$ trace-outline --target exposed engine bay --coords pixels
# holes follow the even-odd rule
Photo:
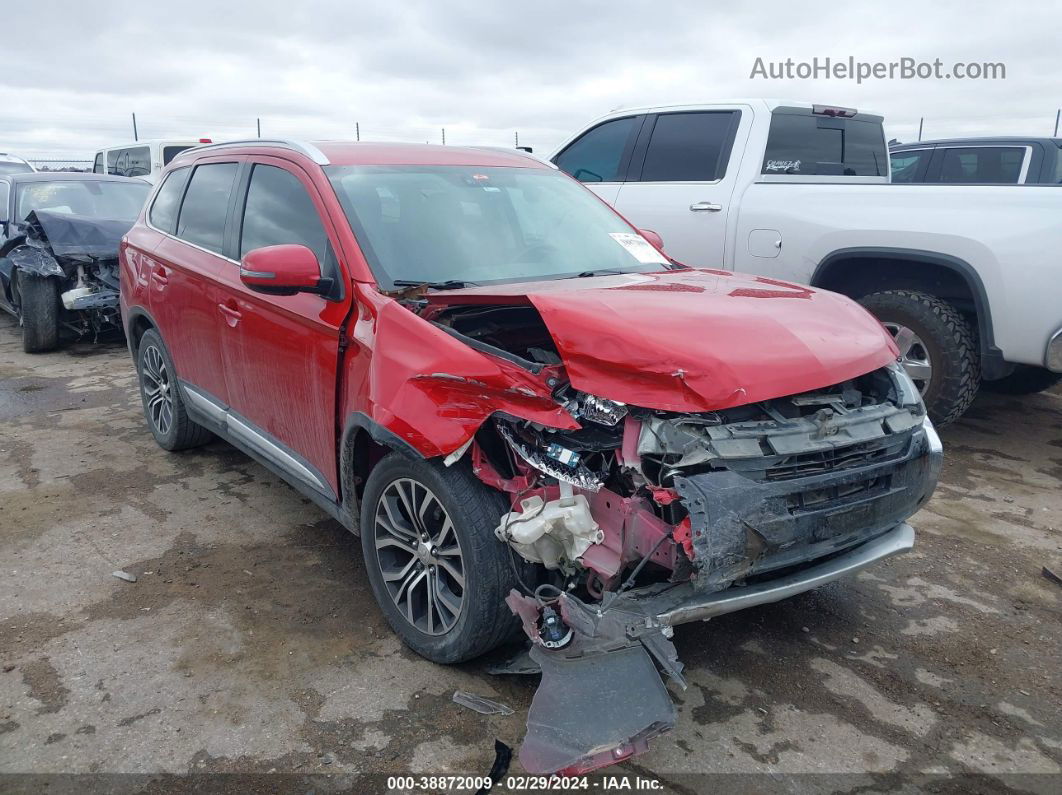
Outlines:
[[[20,234],[12,238],[1,251],[8,272],[3,274],[9,304],[19,309],[19,278],[57,278],[60,303],[59,322],[68,331],[79,337],[98,337],[106,333],[120,331],[118,253],[119,242],[130,226],[130,222],[98,219],[49,210],[39,210],[30,213],[19,227]]]
[[[506,493],[512,506],[494,532],[513,557],[533,566],[537,576],[506,600],[521,619],[544,677],[531,710],[521,761],[530,772],[584,772],[646,750],[650,739],[674,726],[675,712],[658,677],[649,677],[644,688],[629,685],[636,671],[653,670],[652,661],[683,688],[682,666],[670,641],[672,625],[725,613],[735,592],[772,602],[774,584],[800,582],[808,571],[828,582],[860,555],[868,562],[909,547],[907,518],[932,494],[940,464],[940,447],[915,387],[895,363],[813,391],[703,412],[679,412],[635,406],[575,389],[565,375],[568,362],[535,306],[472,303],[440,306],[414,299],[405,306],[477,350],[506,359],[544,380],[556,402],[578,427],[564,430],[497,411],[480,427],[468,449],[474,473],[489,486]],[[604,699],[597,695],[605,679],[629,684]],[[573,702],[580,720],[569,719]]]

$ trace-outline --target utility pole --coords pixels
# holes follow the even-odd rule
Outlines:
[[[519,135],[518,131],[514,131],[514,146],[518,149],[520,145],[519,144]]]
[[[441,128],[441,139],[442,145],[446,145],[446,135],[445,128]]]
[[[1062,115],[1062,109],[1056,110],[1056,118],[1054,130],[1054,137],[1057,137],[1059,128],[1060,115]]]
[[[919,143],[922,139],[924,117],[920,117],[918,139]]]
[[[138,133],[137,128],[136,115],[134,111],[132,114],[132,121],[134,137],[134,141],[138,141]]]
[[[260,140],[261,136],[261,126],[260,117],[256,119],[257,125],[257,136]]]
[[[355,122],[356,141],[360,142],[360,122]]]

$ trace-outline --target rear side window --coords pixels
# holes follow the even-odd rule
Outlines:
[[[814,115],[808,110],[789,112],[782,110],[772,114],[762,173],[772,175],[887,176],[887,154],[881,121],[865,121],[852,118],[836,118]]]
[[[9,188],[9,184],[5,181],[0,181],[0,220],[8,220]]]
[[[739,115],[735,112],[665,113],[657,117],[648,145],[640,178],[641,182],[672,181],[712,181],[720,178],[725,172],[736,122]]]
[[[916,151],[904,151],[892,153],[890,157],[891,161],[892,183],[912,183],[918,181],[918,176],[929,155],[929,150],[920,150]]]
[[[581,182],[612,182],[621,180],[620,171],[624,164],[625,155],[641,117],[627,117],[606,122],[593,128],[565,149],[555,160],[556,166]]]
[[[173,158],[178,154],[188,149],[193,148],[190,144],[185,146],[164,146],[162,149],[162,162],[163,166],[168,165]]]
[[[226,217],[237,167],[237,163],[216,163],[197,166],[192,175],[180,211],[176,235],[183,240],[217,253],[222,253]]]
[[[92,172],[95,173],[104,173],[103,162],[103,152],[97,152],[95,156]]]
[[[240,257],[256,248],[281,244],[302,244],[313,250],[321,264],[327,261],[328,239],[317,211],[303,184],[290,172],[274,166],[256,164],[252,173],[245,206],[240,245]]]
[[[165,179],[155,198],[149,213],[149,220],[154,227],[166,233],[173,234],[175,229],[180,200],[191,171],[191,168],[182,168],[169,173]]]
[[[151,173],[150,150],[148,146],[109,150],[107,157],[107,173],[113,175],[135,177],[147,175]]]
[[[943,150],[940,181],[947,183],[1016,184],[1019,179],[1026,151],[1024,147],[948,147]]]

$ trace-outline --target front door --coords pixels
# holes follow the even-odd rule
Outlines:
[[[218,274],[215,312],[220,322],[230,410],[229,430],[294,476],[332,499],[339,494],[336,454],[336,395],[340,331],[350,305],[350,286],[343,281],[335,235],[316,187],[303,171],[286,160],[261,157],[248,164],[248,173],[241,180],[231,243],[234,260],[253,249],[278,244],[302,244],[316,252],[323,276],[334,278],[334,292],[327,297],[304,293],[289,296],[269,295],[251,290],[240,281],[238,264],[230,263]]]

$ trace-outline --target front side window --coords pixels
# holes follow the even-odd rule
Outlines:
[[[103,152],[97,152],[94,159],[93,170],[92,168],[93,173],[103,173]]]
[[[112,175],[131,177],[145,176],[151,173],[150,150],[148,146],[143,146],[109,151],[107,156],[108,162],[108,173]]]
[[[217,253],[222,253],[226,217],[237,168],[237,163],[212,163],[196,167],[188,185],[179,215],[176,235],[183,240]]]
[[[378,282],[389,289],[399,283],[440,283],[451,281],[480,284],[564,278],[590,272],[629,273],[666,269],[668,261],[647,243],[624,220],[585,189],[552,169],[462,166],[332,166],[324,167]]]
[[[851,118],[833,118],[814,115],[810,109],[793,112],[782,111],[773,112],[761,172],[766,175],[886,176],[888,155],[881,122]]]
[[[149,220],[154,227],[166,233],[173,234],[175,230],[178,211],[182,194],[192,169],[187,167],[172,171],[166,177],[155,198],[149,213]]]
[[[915,182],[920,169],[928,154],[928,150],[920,150],[916,151],[903,151],[892,153],[890,157],[891,162],[892,182],[897,183],[910,183]]]
[[[658,115],[648,146],[640,178],[641,182],[670,181],[713,181],[722,177],[725,172],[737,112],[721,112],[673,113]]]
[[[8,213],[9,191],[10,193],[9,183],[5,181],[0,181],[0,221],[8,221]]]
[[[943,150],[940,181],[950,183],[1005,184],[1016,184],[1019,179],[1026,150],[1022,147],[987,147],[950,147]]]
[[[76,181],[58,181],[28,182],[18,187],[16,220],[23,221],[33,210],[46,210],[95,218],[135,221],[150,191],[150,186],[142,181],[131,182],[82,180]]]
[[[260,247],[282,244],[302,244],[314,251],[320,263],[326,262],[329,242],[319,215],[305,187],[293,174],[281,168],[256,163],[251,176],[244,212],[240,242],[240,256]]]
[[[620,180],[624,157],[641,117],[627,117],[603,123],[587,132],[564,150],[555,160],[556,166],[581,182],[612,182]]]

